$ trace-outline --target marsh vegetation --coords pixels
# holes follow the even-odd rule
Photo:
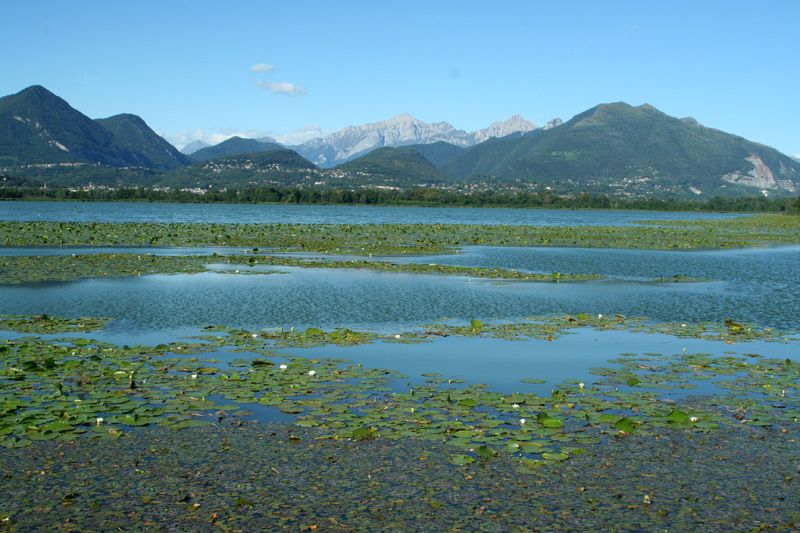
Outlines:
[[[0,436],[6,480],[0,516],[10,530],[30,530],[58,523],[61,530],[150,529],[245,530],[552,530],[792,530],[800,521],[796,507],[800,370],[796,256],[800,225],[793,217],[746,217],[604,226],[551,226],[451,224],[286,224],[0,222],[0,241],[9,246],[0,261],[1,330],[5,341],[0,350]],[[100,282],[122,295],[110,312],[75,293],[102,289]],[[628,291],[648,313],[628,314],[609,294]],[[219,306],[230,321],[205,324],[196,306]],[[241,288],[259,295],[261,304],[225,301],[241,295],[226,280],[245,280]],[[442,309],[413,295],[439,286]],[[587,249],[612,255],[607,263],[571,250]],[[766,311],[748,291],[760,291],[775,303]],[[186,297],[198,282],[207,298],[200,303]],[[333,283],[347,279],[344,288],[357,294],[345,300]],[[537,301],[549,300],[566,309],[556,313]],[[157,280],[158,297],[145,290],[148,279]],[[77,297],[81,313],[62,314]],[[701,303],[709,295],[720,300],[706,309]],[[164,308],[153,307],[153,297],[168,302]],[[19,313],[33,302],[39,313]]]

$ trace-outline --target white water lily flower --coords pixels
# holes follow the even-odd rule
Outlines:
[[[309,372],[308,370],[308,375],[313,377],[314,376],[318,373],[314,370],[310,370]]]
[[[526,423],[526,419],[522,418],[519,420],[520,424],[520,425],[524,425]]]
[[[284,370],[288,369],[288,366],[284,364],[281,364],[279,367],[280,370]]]
[[[97,417],[96,420],[96,425],[99,426],[102,424],[104,419],[101,417]]]
[[[516,409],[520,407],[520,405],[518,404],[512,404],[512,408]]]
[[[196,374],[192,374],[191,377],[192,379],[196,379],[198,375]]]
[[[598,314],[598,319],[602,320],[603,319],[603,315],[602,314]]]
[[[579,388],[582,389],[583,389],[585,385],[582,381],[580,384],[579,382]]]
[[[690,417],[690,421],[693,422],[697,422],[698,420],[698,418],[696,417]]]
[[[396,339],[400,339],[401,337],[402,336],[398,334],[396,335],[395,336]]]

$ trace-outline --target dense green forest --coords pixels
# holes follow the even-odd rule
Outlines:
[[[202,194],[188,191],[172,190],[167,191],[147,188],[98,188],[87,190],[71,190],[65,187],[43,188],[25,179],[5,177],[0,186],[0,200],[113,201],[138,202],[273,204],[422,206],[533,208],[569,209],[620,209],[672,211],[747,212],[751,213],[774,212],[797,214],[800,209],[800,198],[734,197],[717,196],[705,201],[615,198],[602,195],[581,194],[575,197],[564,197],[548,192],[475,191],[470,193],[456,193],[436,188],[386,189],[360,189],[356,190],[285,187],[262,187],[220,190],[209,189]]]

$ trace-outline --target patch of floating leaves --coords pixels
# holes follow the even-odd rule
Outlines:
[[[299,331],[251,331],[210,328],[194,342],[177,342],[152,346],[121,347],[83,338],[44,339],[23,337],[6,341],[0,351],[0,445],[10,448],[28,446],[35,441],[66,438],[79,434],[116,440],[125,428],[155,424],[178,429],[213,423],[248,404],[270,405],[296,417],[296,425],[319,430],[326,438],[359,440],[411,438],[446,443],[453,448],[452,463],[461,465],[507,453],[518,455],[529,468],[569,460],[588,446],[608,438],[634,434],[645,436],[667,426],[699,433],[742,424],[764,427],[797,423],[799,413],[800,363],[789,360],[697,354],[624,354],[607,367],[592,369],[599,381],[590,385],[567,379],[543,397],[530,393],[505,394],[489,390],[485,383],[452,388],[453,380],[431,379],[402,393],[387,386],[399,377],[393,370],[369,369],[343,360],[277,356],[272,347],[343,346],[379,341],[398,341],[397,337],[341,329],[328,332],[315,328]],[[605,318],[552,317],[530,330],[530,324],[488,324],[475,319],[461,329],[449,328],[450,334],[511,337],[512,333],[529,337],[551,339],[560,331],[581,326],[594,326]],[[693,388],[695,382],[713,377],[721,394],[662,401],[660,389]],[[214,361],[188,355],[232,349],[252,355],[232,361],[224,370]],[[402,333],[401,338],[432,337],[429,327],[421,333]],[[615,318],[619,330],[627,320]]]
[[[766,243],[800,243],[800,222],[796,217],[778,216],[760,216],[708,220],[643,222],[634,226],[531,226],[440,224],[290,224],[116,223],[15,222],[0,222],[0,243],[7,246],[72,245],[113,246],[121,245],[144,246],[259,246],[289,250],[346,254],[350,253],[384,255],[407,253],[444,253],[456,247],[470,245],[537,246],[543,245],[661,249],[688,248],[717,248],[751,246]]]
[[[207,271],[210,264],[240,264],[244,267],[265,266],[284,266],[306,268],[366,269],[376,271],[431,274],[466,276],[478,278],[491,278],[527,281],[551,281],[555,282],[600,279],[602,276],[583,274],[542,274],[495,268],[469,267],[434,264],[399,264],[386,261],[362,260],[336,261],[262,255],[208,255],[160,256],[148,254],[100,254],[89,254],[45,256],[0,257],[0,284],[47,281],[70,281],[89,278],[138,276],[152,274],[196,273]],[[218,270],[219,273],[248,274],[271,274],[279,271],[248,268],[233,270]]]
[[[681,338],[693,338],[729,342],[763,341],[788,342],[799,332],[784,332],[751,324],[740,324],[730,321],[719,323],[680,324],[674,323],[654,323],[643,317],[630,317],[621,315],[605,316],[580,313],[576,315],[556,316],[551,315],[532,317],[515,322],[481,323],[481,328],[475,328],[473,324],[453,324],[443,323],[426,326],[424,332],[418,335],[422,337],[448,336],[453,335],[469,337],[491,337],[511,340],[540,339],[551,341],[578,328],[588,327],[600,331],[623,331],[671,335]]]
[[[76,318],[52,317],[44,315],[26,316],[0,315],[0,330],[28,333],[47,334],[73,332],[91,332],[103,329],[114,320],[110,318]]]

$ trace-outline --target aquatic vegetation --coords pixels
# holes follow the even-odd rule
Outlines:
[[[800,413],[797,391],[800,387],[800,362],[759,357],[712,356],[705,354],[624,354],[606,367],[592,369],[598,380],[591,384],[566,379],[544,397],[531,393],[505,394],[489,390],[486,384],[463,384],[434,378],[398,393],[389,384],[402,378],[393,370],[367,368],[338,359],[313,359],[279,354],[274,348],[329,345],[347,346],[372,342],[397,342],[396,336],[340,329],[327,332],[314,327],[301,331],[251,331],[209,327],[200,337],[156,346],[121,347],[81,337],[50,339],[23,337],[8,340],[0,351],[0,445],[11,448],[29,446],[35,441],[74,437],[81,433],[93,438],[118,439],[127,427],[157,425],[178,429],[211,424],[251,404],[272,406],[296,417],[297,426],[318,429],[321,437],[336,439],[419,439],[449,444],[453,449],[454,464],[469,464],[468,459],[490,459],[499,453],[518,454],[529,468],[566,460],[609,435],[652,435],[656,429],[670,427],[702,432],[744,425],[764,427],[795,424]],[[475,320],[463,326],[436,330],[429,326],[418,332],[403,332],[400,339],[442,337],[450,334],[480,337],[509,336],[550,340],[568,328],[595,327],[606,319],[581,316],[541,318],[538,325],[550,328],[544,333],[531,323],[494,325]],[[698,381],[713,378],[720,394],[662,401],[661,390],[693,389]],[[229,350],[250,354],[221,367],[215,359],[199,359],[192,354]],[[616,319],[614,327],[636,326],[643,321]]]
[[[79,318],[75,319],[62,317],[51,317],[44,314],[36,316],[24,316],[0,315],[0,330],[28,333],[45,334],[75,332],[87,333],[103,329],[114,320],[110,318]]]
[[[533,372],[520,375],[520,393],[425,372],[411,377],[327,355],[344,347],[378,343],[446,345],[457,336],[478,344],[489,339],[546,344],[583,329],[654,334],[744,346],[753,341],[800,343],[798,332],[773,330],[732,317],[729,323],[656,323],[645,318],[615,315],[573,314],[495,321],[482,317],[462,317],[391,333],[318,328],[246,330],[209,325],[195,336],[153,346],[121,346],[92,339],[111,319],[1,316],[0,328],[8,333],[0,346],[0,443],[6,479],[0,525],[32,530],[58,523],[66,530],[158,529],[170,521],[223,530],[301,530],[460,529],[600,530],[606,528],[653,531],[795,529],[800,517],[795,507],[800,363],[763,354],[704,353],[624,353],[591,369],[590,377],[549,383]],[[451,252],[465,245],[528,246],[606,246],[659,249],[748,246],[799,242],[798,222],[788,217],[747,217],[717,221],[663,222],[616,228],[500,227],[458,225],[126,224],[0,223],[0,242],[10,246],[169,246],[236,245],[249,251],[230,255],[162,256],[99,253],[76,256],[0,258],[0,283],[163,273],[216,271],[242,275],[276,273],[271,267],[350,268],[554,282],[594,278],[590,275],[536,274],[500,269],[474,269],[436,264],[397,264],[371,256]],[[292,422],[249,424],[250,411],[278,413]],[[693,282],[695,277],[655,278],[652,283]],[[317,348],[314,356],[298,357],[300,348]],[[325,253],[298,258],[282,252]]]
[[[206,271],[206,264],[212,259],[208,256],[158,256],[147,254],[81,254],[77,255],[35,256],[30,257],[22,256],[0,257],[0,284],[45,281],[70,281],[89,278],[106,277],[139,276],[143,274],[166,273],[192,273]]]
[[[234,274],[277,274],[277,270],[247,268],[258,265],[309,268],[364,269],[375,271],[446,275],[528,281],[549,281],[558,282],[600,279],[601,276],[586,274],[561,274],[556,278],[550,275],[495,268],[466,267],[435,264],[399,264],[388,261],[364,260],[335,261],[312,258],[304,259],[285,256],[257,255],[183,255],[171,256],[144,254],[114,254],[87,254],[44,256],[22,256],[0,257],[0,284],[8,284],[47,281],[70,281],[93,278],[138,276],[150,274],[166,274],[206,272],[216,264],[242,265],[243,269],[231,270],[214,270],[219,273]]]
[[[800,242],[800,223],[796,217],[760,216],[721,219],[666,222],[643,222],[635,226],[533,226],[441,224],[235,224],[10,222],[0,222],[0,243],[9,246],[69,246],[80,245],[103,246],[120,245],[143,246],[234,246],[257,247],[272,250],[319,252],[329,254],[389,255],[415,253],[446,253],[459,246],[474,245],[518,246],[564,246],[660,249],[715,248],[753,246],[763,244]]]

